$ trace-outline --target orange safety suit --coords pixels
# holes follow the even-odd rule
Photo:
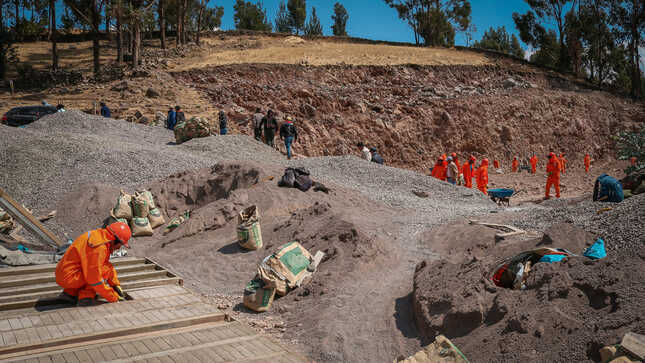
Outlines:
[[[494,166],[495,169],[499,169],[500,167],[499,161],[498,160],[494,160],[493,162]]]
[[[547,175],[547,181],[545,195],[546,199],[550,197],[550,192],[551,186],[555,186],[556,196],[558,199],[560,196],[560,173],[561,167],[560,162],[556,156],[552,156],[549,161],[546,168]]]
[[[461,174],[461,170],[462,170],[459,162],[457,158],[455,157],[453,157],[453,160],[457,167],[458,173]]]
[[[586,154],[584,158],[584,160],[585,172],[588,173],[590,169],[590,158],[589,154]]]
[[[631,166],[636,166],[637,161],[637,157],[631,157],[630,160]]]
[[[538,163],[538,159],[536,155],[534,155],[530,160],[532,172],[534,174],[536,173],[537,163]]]
[[[116,239],[107,229],[96,229],[78,237],[68,249],[57,265],[55,272],[56,283],[61,286],[68,295],[78,297],[78,299],[93,298],[98,294],[109,302],[117,302],[119,297],[112,287],[120,285],[115,268],[108,260],[113,250],[111,242]]]
[[[472,188],[472,179],[473,175],[471,164],[467,160],[463,165],[462,169],[462,173],[464,178],[465,183],[465,187],[470,188]]]
[[[444,159],[442,162],[440,170],[439,179],[443,181],[446,181],[447,179],[447,172],[448,164],[447,160]]]
[[[487,194],[488,176],[488,162],[487,160],[483,160],[480,166],[477,171],[477,187],[482,193],[486,195]]]
[[[519,162],[515,156],[512,162],[512,172],[517,172],[517,170],[518,172]]]
[[[432,170],[431,176],[436,178],[439,179],[440,179],[439,175],[441,174],[442,162],[442,161],[440,158],[435,164]]]
[[[564,174],[566,170],[566,164],[567,160],[565,159],[564,154],[560,154],[559,160],[560,162],[561,172]]]

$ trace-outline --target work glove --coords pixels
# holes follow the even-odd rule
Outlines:
[[[113,287],[114,290],[120,298],[120,300],[124,300],[125,299],[125,295],[120,285],[118,285]]]

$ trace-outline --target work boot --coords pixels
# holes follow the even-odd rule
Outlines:
[[[94,299],[90,298],[82,298],[84,299],[79,299],[78,302],[77,306],[82,307],[92,306],[94,302]]]
[[[61,301],[63,301],[70,304],[77,304],[78,297],[77,299],[77,297],[64,292],[61,292],[58,297],[57,299]]]

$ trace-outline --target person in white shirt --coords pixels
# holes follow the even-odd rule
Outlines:
[[[361,148],[362,155],[364,160],[370,161],[372,160],[372,156],[370,150],[361,142],[356,145],[360,148]]]

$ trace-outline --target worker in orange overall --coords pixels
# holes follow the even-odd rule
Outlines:
[[[560,198],[560,173],[561,167],[560,162],[556,156],[552,151],[549,155],[549,161],[546,168],[547,176],[547,181],[545,195],[545,199],[549,199],[551,186],[555,186],[556,196],[558,198]]]
[[[438,176],[440,180],[445,181],[447,180],[447,173],[448,163],[446,154],[443,154],[441,157],[441,165]]]
[[[468,160],[463,164],[462,169],[462,173],[465,181],[464,186],[468,188],[472,188],[473,168],[475,161],[476,160],[474,156],[470,156],[469,160]]]
[[[531,157],[530,161],[531,165],[531,171],[534,175],[536,172],[536,171],[538,160],[537,156],[535,154]]]
[[[630,159],[631,166],[635,167],[637,162],[637,157],[633,156]]]
[[[519,162],[516,156],[513,158],[512,165],[512,172],[518,172]]]
[[[444,169],[443,160],[442,158],[439,158],[433,167],[431,175],[436,178],[442,180],[441,176],[446,173]]]
[[[131,236],[131,231],[128,225],[122,222],[115,222],[105,228],[90,231],[80,236],[73,242],[57,265],[55,272],[56,283],[64,289],[59,298],[72,303],[77,302],[79,306],[87,306],[92,304],[97,293],[109,302],[124,301],[124,294],[119,282],[115,268],[109,261],[111,253],[123,246],[129,247],[129,240]]]
[[[565,154],[563,153],[561,153],[559,157],[559,160],[562,174],[564,174],[566,170],[566,165],[567,159],[566,161]]]
[[[589,155],[590,154],[586,153],[584,159],[585,172],[588,173],[589,173],[590,168],[590,164],[591,160]]]
[[[486,195],[487,194],[488,178],[488,168],[489,162],[487,158],[483,159],[480,166],[477,170],[477,187],[482,193]]]
[[[494,160],[493,163],[495,169],[499,169],[500,167],[499,161],[498,160]]]

